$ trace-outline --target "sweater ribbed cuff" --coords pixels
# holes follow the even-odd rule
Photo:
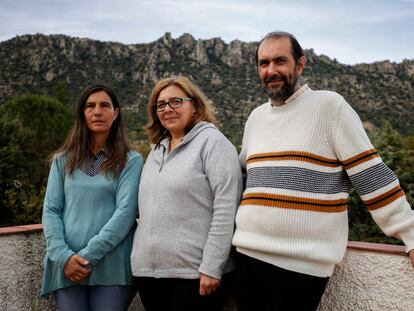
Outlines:
[[[414,249],[414,228],[410,228],[410,230],[407,230],[403,232],[400,232],[399,235],[400,238],[404,243],[406,247],[406,250],[407,254],[410,250]]]

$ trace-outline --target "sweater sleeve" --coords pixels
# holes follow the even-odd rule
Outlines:
[[[55,156],[52,163],[49,175],[44,202],[42,219],[43,229],[46,241],[46,254],[49,259],[56,262],[63,268],[70,256],[72,256],[75,252],[66,244],[63,221],[63,211],[65,203],[64,184],[64,163],[63,156]]]
[[[138,191],[140,176],[143,164],[142,156],[134,152],[135,156],[131,156],[119,177],[115,198],[116,206],[114,213],[107,223],[101,229],[98,234],[91,238],[85,248],[81,249],[78,254],[89,261],[94,265],[108,253],[116,247],[127,235],[133,226],[136,220]]]
[[[342,163],[348,175],[351,182],[356,189],[364,203],[369,210],[373,218],[385,234],[395,236],[403,240],[406,246],[407,252],[414,248],[414,212],[411,208],[408,202],[396,176],[392,171],[382,160],[370,142],[368,137],[356,112],[342,99],[334,143],[336,153],[339,159]]]
[[[220,279],[229,256],[234,228],[234,220],[241,193],[241,173],[236,151],[234,147],[228,140],[223,137],[216,140],[207,146],[204,156],[204,160],[205,172],[209,182],[213,196],[213,212],[211,225],[206,243],[204,247],[202,261],[199,268],[199,272],[212,277]]]

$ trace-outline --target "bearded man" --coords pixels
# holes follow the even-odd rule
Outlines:
[[[376,222],[387,235],[397,236],[402,239],[414,266],[414,214],[395,175],[383,162],[370,142],[356,113],[340,94],[328,91],[315,91],[301,83],[301,75],[306,63],[301,46],[292,34],[284,32],[271,32],[259,43],[256,53],[256,61],[258,72],[269,101],[254,110],[246,122],[240,158],[242,167],[247,171],[246,186],[236,218],[236,229],[232,244],[236,246],[236,300],[239,311],[268,310],[316,310],[335,265],[341,261],[346,250],[348,234],[347,201],[351,187],[355,187]]]

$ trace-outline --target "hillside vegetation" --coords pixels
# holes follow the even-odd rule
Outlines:
[[[66,85],[72,104],[76,101],[76,97],[84,86],[94,81],[100,81],[112,85],[131,115],[129,129],[137,131],[137,138],[144,139],[143,133],[140,129],[145,120],[145,106],[151,88],[162,77],[181,74],[189,77],[196,82],[215,104],[223,132],[236,144],[240,144],[244,122],[252,109],[266,100],[261,91],[254,61],[256,42],[247,43],[235,40],[227,44],[219,38],[205,40],[197,40],[187,33],[175,39],[167,32],[163,37],[151,43],[130,45],[57,35],[32,35],[20,36],[0,43],[0,105],[15,95],[26,93],[35,93],[52,95],[57,84]],[[368,121],[378,127],[386,119],[402,134],[414,134],[414,126],[414,60],[407,60],[400,63],[382,62],[351,66],[342,64],[325,56],[318,56],[311,50],[305,50],[308,61],[303,74],[305,81],[314,89],[326,89],[340,92],[359,113],[363,121]]]
[[[40,222],[43,198],[48,171],[48,157],[62,142],[73,122],[73,110],[80,92],[84,86],[93,82],[102,82],[111,85],[119,96],[124,112],[129,137],[135,147],[145,155],[149,149],[142,126],[146,122],[145,109],[149,93],[154,85],[160,78],[172,75],[184,75],[195,81],[215,104],[222,131],[239,149],[244,124],[251,110],[267,100],[261,91],[254,61],[254,55],[257,43],[236,41],[225,43],[222,39],[197,40],[187,33],[174,40],[168,32],[163,37],[151,43],[130,45],[57,35],[32,35],[20,36],[0,43],[0,226],[7,226]],[[414,197],[414,86],[414,60],[406,60],[400,63],[386,61],[351,66],[342,64],[323,55],[317,55],[311,50],[306,50],[307,64],[303,73],[304,79],[313,89],[325,89],[340,92],[359,114],[366,126],[373,142],[385,161],[397,174],[411,204]],[[353,195],[349,203],[350,239],[394,243],[400,243],[382,234],[357,196]]]

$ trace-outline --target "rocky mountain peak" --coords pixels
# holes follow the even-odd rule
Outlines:
[[[252,109],[266,100],[261,91],[254,58],[257,43],[234,40],[229,43],[224,42],[221,38],[196,39],[190,34],[186,33],[174,39],[168,31],[156,41],[146,44],[125,44],[58,35],[45,36],[40,34],[19,36],[0,43],[0,104],[14,95],[30,92],[52,94],[55,86],[60,83],[65,83],[71,94],[78,94],[83,87],[92,81],[104,82],[113,86],[126,106],[131,107],[128,113],[143,113],[150,90],[157,80],[166,76],[181,74],[189,77],[198,84],[217,107],[218,117],[222,122],[224,132],[235,141],[239,141],[245,120]],[[352,66],[342,64],[326,56],[318,55],[311,49],[305,51],[308,61],[303,73],[304,79],[314,89],[326,89],[340,92],[359,113],[363,121],[368,121],[377,126],[385,119],[391,120],[396,128],[405,133],[414,132],[414,122],[412,114],[414,107],[414,60],[406,60],[401,63],[385,61]]]

